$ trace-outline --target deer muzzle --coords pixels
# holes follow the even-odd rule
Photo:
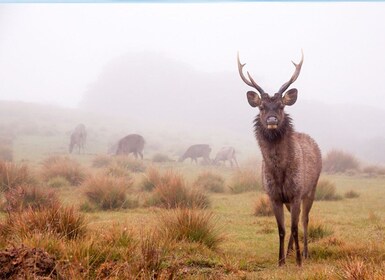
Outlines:
[[[278,126],[278,119],[276,117],[272,116],[271,116],[269,117],[268,117],[266,121],[267,125],[267,128],[270,129],[276,129]]]

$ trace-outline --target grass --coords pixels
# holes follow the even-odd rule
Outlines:
[[[336,192],[336,186],[334,183],[327,179],[321,178],[318,182],[316,189],[315,198],[316,202],[318,200],[340,200],[342,196],[337,195]]]
[[[225,181],[223,177],[218,174],[213,174],[215,173],[208,171],[204,171],[206,172],[201,173],[194,182],[193,185],[201,188],[207,191],[217,193],[221,193],[225,191]]]
[[[273,216],[274,214],[270,200],[268,196],[269,195],[264,194],[259,196],[258,197],[254,205],[254,215],[257,216]]]
[[[0,191],[8,191],[13,189],[18,186],[26,184],[35,184],[36,180],[27,164],[19,164],[10,162],[0,161]]]
[[[326,172],[332,173],[345,172],[352,170],[358,170],[360,165],[360,164],[357,158],[353,155],[349,153],[339,150],[331,150],[331,151],[327,153],[327,154],[323,160],[323,170]]]
[[[85,170],[78,162],[68,157],[52,156],[47,158],[43,161],[41,173],[42,178],[46,181],[50,180],[57,177],[62,177],[66,179],[70,184],[75,186],[81,184],[86,177]]]
[[[231,179],[231,183],[230,183],[229,187],[232,193],[236,194],[244,192],[255,191],[259,190],[261,189],[261,185],[259,176],[257,171],[253,169],[248,168],[246,169],[241,169],[236,171]]]

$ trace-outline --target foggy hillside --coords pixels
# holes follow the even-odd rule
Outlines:
[[[201,133],[209,133],[208,138],[222,131],[248,136],[252,134],[252,121],[258,110],[250,107],[247,102],[245,94],[248,89],[240,79],[236,69],[236,62],[234,58],[234,72],[211,73],[199,72],[188,65],[156,53],[130,53],[112,60],[103,70],[99,77],[88,89],[81,103],[81,108],[101,112],[120,113],[142,124],[146,127],[154,127],[165,126],[166,132],[171,135],[180,130]],[[286,111],[292,115],[295,127],[298,131],[305,132],[312,135],[317,141],[324,152],[336,147],[354,153],[363,159],[376,162],[385,162],[385,149],[382,144],[385,137],[385,123],[378,121],[385,118],[385,111],[367,106],[344,104],[327,104],[307,99],[306,94],[299,89],[299,95],[297,103],[292,107],[287,107]]]

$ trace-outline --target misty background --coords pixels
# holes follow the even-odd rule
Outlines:
[[[296,130],[310,134],[318,142],[324,155],[331,149],[335,148],[354,153],[361,159],[375,163],[385,163],[385,109],[383,83],[385,76],[385,3],[235,3],[154,4],[109,3],[101,4],[0,4],[0,112],[2,129],[15,125],[15,119],[27,120],[48,136],[54,133],[42,124],[41,120],[65,123],[67,131],[81,121],[90,127],[94,140],[103,133],[107,146],[128,133],[140,133],[145,137],[150,148],[168,151],[173,144],[209,143],[217,148],[223,145],[233,145],[245,158],[258,152],[252,129],[252,121],[259,110],[249,106],[245,94],[250,88],[242,82],[238,73],[236,57],[238,50],[245,68],[265,91],[273,94],[290,78],[294,70],[291,60],[298,63],[303,48],[305,58],[300,76],[292,86],[299,90],[297,104],[285,109],[293,117]]]

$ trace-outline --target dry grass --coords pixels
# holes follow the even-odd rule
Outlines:
[[[5,193],[5,204],[3,207],[7,212],[22,211],[29,208],[35,210],[52,207],[59,202],[55,192],[51,190],[31,185],[21,185],[10,190]]]
[[[309,242],[311,242],[319,240],[332,235],[333,234],[333,230],[326,224],[318,220],[310,220],[310,222],[308,225],[308,236]]]
[[[345,192],[344,195],[345,198],[356,198],[360,196],[359,193],[356,192],[352,190]]]
[[[30,170],[26,164],[17,164],[9,162],[0,161],[0,191],[7,191],[21,185],[32,184],[36,183],[36,180],[33,176]]]
[[[381,175],[385,175],[385,168],[380,166],[374,165],[369,165],[371,166],[366,166],[362,168],[362,172],[366,173],[371,176]]]
[[[100,156],[96,156],[92,161],[92,166],[96,168],[102,168],[106,167],[110,165],[112,161],[112,158],[110,156],[102,155],[98,155]]]
[[[336,187],[334,183],[327,179],[321,178],[318,182],[316,189],[315,198],[316,201],[321,200],[340,200],[342,196],[337,195],[336,192]]]
[[[137,202],[128,198],[127,193],[128,189],[132,186],[133,182],[132,180],[128,180],[125,178],[118,178],[101,174],[89,178],[82,184],[83,192],[92,206],[98,209],[105,210],[120,209],[133,208],[138,206]]]
[[[218,247],[224,239],[223,235],[217,225],[218,221],[216,217],[212,212],[205,210],[182,208],[176,208],[176,209],[163,212],[160,216],[160,227],[159,229],[161,234],[164,238],[179,241],[197,242],[203,244],[209,248],[214,249],[218,248]]]
[[[61,176],[56,176],[58,177],[54,177],[48,180],[46,184],[47,184],[48,187],[53,188],[60,188],[65,187],[70,185],[70,182],[65,178]]]
[[[159,162],[157,163],[164,162],[168,162],[172,161],[167,155],[159,153],[155,154],[152,158],[153,163],[154,162]]]
[[[203,189],[207,191],[218,193],[221,193],[225,191],[225,181],[223,177],[217,174],[215,174],[209,171],[205,171],[199,175],[193,184],[195,186],[201,187]]]
[[[86,176],[84,168],[76,161],[67,157],[53,156],[48,158],[43,161],[42,171],[41,174],[45,181],[49,181],[51,179],[59,176],[65,178],[72,185],[79,185],[82,183]]]
[[[254,205],[254,215],[257,216],[273,216],[274,214],[270,200],[270,198],[265,194],[261,194],[257,199],[257,200]]]
[[[261,186],[259,174],[256,170],[252,169],[240,169],[235,172],[233,176],[229,187],[232,193],[239,193],[251,191],[256,191],[261,189]]]
[[[193,207],[204,208],[208,207],[210,203],[208,198],[205,194],[198,190],[192,190],[188,188],[185,183],[184,178],[180,175],[172,171],[167,171],[160,183],[156,185],[156,186],[149,201],[146,203],[149,205],[162,207],[166,208],[189,207]]]
[[[359,168],[360,163],[359,162],[354,155],[338,150],[332,150],[327,154],[323,160],[323,171],[331,173],[346,172],[350,170],[358,170]]]
[[[140,188],[145,191],[152,191],[155,187],[157,185],[162,181],[167,182],[168,178],[167,172],[165,175],[161,175],[160,171],[156,168],[152,166],[150,166],[146,171],[146,172],[142,181],[140,185]]]
[[[129,157],[125,156],[116,156],[114,159],[114,163],[121,167],[122,168],[128,170],[128,171],[137,173],[139,172],[143,172],[146,170],[146,166],[144,164],[141,160],[133,159]]]

